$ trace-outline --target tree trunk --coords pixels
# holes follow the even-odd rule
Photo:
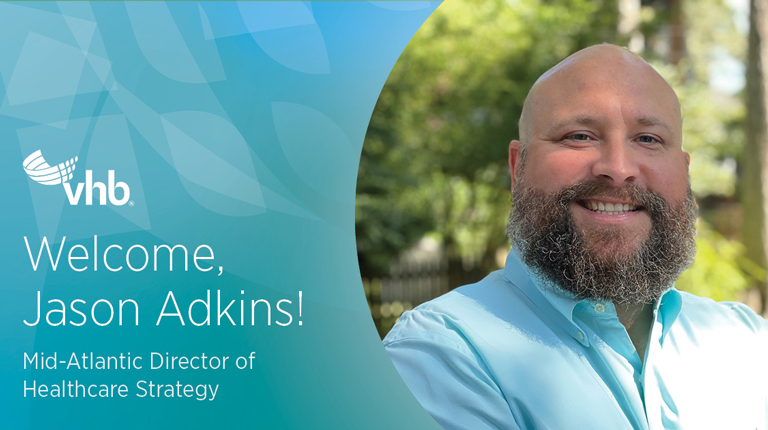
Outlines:
[[[766,90],[766,72],[768,64],[768,0],[750,0],[750,23],[746,80],[746,142],[742,159],[743,179],[741,190],[741,197],[744,214],[744,223],[743,240],[747,250],[747,257],[763,268],[768,268],[768,248],[767,227],[768,213],[768,199],[766,195],[768,191],[768,122],[766,106],[767,95]],[[766,279],[760,279],[757,286],[761,294],[762,312],[768,311],[768,291],[766,291]]]
[[[670,56],[669,60],[671,64],[676,65],[686,56],[684,16],[682,0],[672,0],[670,3]]]

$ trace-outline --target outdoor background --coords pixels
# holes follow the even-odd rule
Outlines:
[[[683,108],[684,149],[691,154],[691,184],[700,208],[697,261],[676,281],[677,288],[714,299],[743,301],[759,312],[765,311],[765,209],[761,179],[764,174],[766,137],[765,76],[761,64],[768,64],[768,0],[612,0],[596,1],[574,0],[547,1],[525,0],[448,0],[426,21],[400,57],[379,98],[364,143],[358,176],[355,222],[359,264],[370,309],[380,335],[384,336],[404,311],[466,283],[474,282],[503,266],[509,246],[505,233],[510,204],[507,146],[518,134],[517,123],[527,91],[540,75],[569,54],[592,44],[607,42],[629,47],[650,62],[675,88]]]

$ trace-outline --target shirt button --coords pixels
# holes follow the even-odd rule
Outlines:
[[[601,314],[605,312],[606,308],[604,304],[602,303],[598,303],[596,304],[595,304],[594,308],[596,312]]]
[[[578,334],[579,341],[580,340],[584,340],[584,336],[583,332],[579,331]]]

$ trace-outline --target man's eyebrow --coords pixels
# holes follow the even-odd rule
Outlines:
[[[599,122],[598,118],[592,116],[580,114],[567,118],[556,123],[551,126],[548,131],[551,133],[557,132],[557,131],[566,126],[571,124],[588,125],[593,125]]]
[[[665,129],[674,137],[676,134],[672,126],[665,121],[660,118],[652,116],[643,116],[635,118],[635,121],[639,124],[646,127],[659,126]]]
[[[553,133],[568,125],[574,124],[591,126],[597,124],[600,120],[596,117],[593,116],[580,114],[567,118],[556,123],[549,127],[549,132]],[[659,126],[663,128],[673,136],[677,136],[672,126],[668,123],[660,118],[653,116],[641,116],[635,118],[635,122],[645,127]]]

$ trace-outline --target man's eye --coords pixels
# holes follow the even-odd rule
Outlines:
[[[584,141],[589,140],[590,136],[586,134],[582,133],[576,133],[565,136],[565,139],[571,140]]]
[[[648,144],[661,143],[660,140],[652,136],[648,135],[643,135],[638,137],[638,140],[642,143]]]

